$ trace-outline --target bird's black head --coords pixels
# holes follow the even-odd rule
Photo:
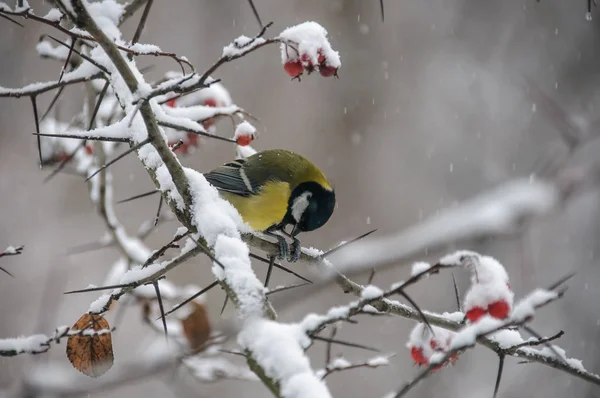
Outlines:
[[[335,194],[333,190],[329,190],[318,183],[314,182],[305,182],[298,185],[292,193],[289,200],[287,213],[284,219],[284,223],[295,225],[295,229],[297,233],[307,231],[311,231],[319,228],[327,222],[333,213],[335,205]]]

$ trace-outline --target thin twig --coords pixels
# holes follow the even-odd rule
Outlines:
[[[118,142],[130,143],[130,139],[121,137],[104,137],[84,135],[68,134],[55,134],[35,133],[31,133],[34,135],[45,137],[69,138],[72,139],[80,139],[94,141]]]
[[[312,284],[308,282],[304,282],[304,283],[290,285],[288,286],[284,286],[277,288],[274,289],[267,292],[266,295],[267,296],[284,291],[300,287],[306,286]]]
[[[254,0],[248,0],[253,13],[258,22],[261,29],[264,27],[259,14],[257,10],[253,1]]]
[[[166,320],[163,303],[159,288],[158,281],[154,281],[153,284],[158,302],[161,315],[162,321],[165,337],[166,339],[168,336],[167,325]]]
[[[134,44],[138,42],[141,36],[143,30],[145,26],[146,21],[148,17],[150,9],[153,3],[153,0],[147,0],[146,5],[143,12],[135,32],[132,40],[132,44]]]
[[[51,35],[45,35],[45,36],[62,45],[65,47],[69,48],[69,52],[74,52],[79,56],[85,60],[92,64],[102,71],[107,74],[111,74],[110,73],[106,68],[90,57],[83,53],[75,49],[71,46],[60,40]],[[76,40],[74,37],[73,42],[73,44]],[[59,77],[59,83],[61,79]]]
[[[462,311],[461,308],[461,303],[459,290],[458,288],[454,274],[453,272],[452,275],[454,290],[457,308],[457,311]]]
[[[331,249],[324,253],[322,257],[326,257],[331,254],[346,246],[356,242],[368,236],[377,231],[377,229],[373,229],[373,230],[367,232],[359,236],[341,244],[336,247]]]
[[[33,109],[36,132],[38,133],[37,140],[38,153],[39,157],[40,164],[40,168],[43,168],[43,163],[41,145],[41,138],[39,134],[40,133],[39,124],[37,105],[36,101],[36,97],[37,96],[33,95],[30,97]]]
[[[351,347],[356,348],[377,352],[379,352],[379,350],[378,349],[363,345],[346,341],[328,338],[315,335],[314,334],[311,338],[318,341],[329,342],[335,344]]]
[[[270,280],[271,275],[273,268],[275,260],[275,256],[270,256],[269,259],[269,265],[265,279],[264,285],[267,289],[268,288],[268,284]]]
[[[306,278],[280,264],[274,261],[273,266],[276,268],[293,275],[302,280],[310,284],[314,283],[313,282]],[[266,258],[260,256],[253,253],[249,253],[250,257],[258,260],[264,263],[269,264],[270,264],[270,260]]]
[[[65,62],[62,68],[57,82],[61,82],[63,76],[68,66],[76,43],[76,39],[72,39],[71,43],[69,47],[69,51],[65,60]]]
[[[505,357],[502,353],[499,356],[499,362],[496,380],[494,389],[493,398],[496,398],[498,393],[501,379],[502,375],[504,362]]]
[[[330,365],[332,354],[332,343],[327,341],[326,352],[325,367],[327,367],[329,363]],[[337,333],[338,329],[337,325],[334,325],[331,330],[330,339],[334,339]]]
[[[152,195],[159,193],[161,192],[155,188],[154,190],[140,194],[121,200],[115,203],[119,204],[124,203],[138,199]]]
[[[162,194],[159,198],[159,203],[158,208],[156,213],[154,222],[154,226],[157,226],[159,221],[160,213],[162,208],[163,202],[163,197]]]
[[[182,302],[173,307],[171,310],[165,313],[165,316],[167,316],[185,305],[211,289],[218,285],[218,281],[215,281],[209,285]]]
[[[133,146],[110,161],[106,163],[86,178],[86,182],[88,181],[96,175],[127,155],[139,149],[143,146],[150,143],[150,139],[148,138]]]

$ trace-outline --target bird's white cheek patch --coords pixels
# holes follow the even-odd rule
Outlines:
[[[310,192],[304,192],[299,196],[295,199],[292,205],[292,216],[296,222],[300,222],[302,216],[309,204],[309,199],[313,194]]]

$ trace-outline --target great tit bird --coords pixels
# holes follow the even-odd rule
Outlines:
[[[301,232],[314,230],[324,225],[333,213],[335,205],[335,193],[333,187],[319,168],[304,156],[287,150],[275,149],[262,151],[244,159],[240,159],[227,163],[204,175],[207,180],[219,190],[221,197],[230,202],[237,210],[244,221],[253,229],[264,233],[277,239],[280,247],[280,258],[287,258],[290,252],[289,261],[294,262],[299,258],[301,246],[297,236]],[[285,238],[279,232],[293,239],[291,250]],[[284,230],[289,225],[293,226],[290,234]]]

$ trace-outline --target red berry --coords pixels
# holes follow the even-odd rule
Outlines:
[[[475,322],[485,315],[487,311],[481,307],[477,306],[475,307],[474,307],[468,311],[467,310],[466,316],[471,322]]]
[[[499,300],[490,304],[488,307],[488,311],[491,316],[498,319],[503,319],[507,317],[510,311],[510,307],[507,301],[503,300]]]
[[[242,146],[246,146],[250,144],[252,142],[253,138],[251,135],[241,135],[236,140],[238,145]]]
[[[293,77],[297,77],[301,75],[303,71],[303,67],[301,62],[297,60],[293,61],[289,61],[284,64],[284,69],[289,76]]]
[[[199,136],[196,134],[189,132],[187,134],[187,140],[190,145],[197,146],[199,142]]]
[[[435,350],[438,346],[438,345],[435,339],[432,338],[430,341],[430,345],[433,350]]]
[[[319,67],[319,71],[321,75],[325,77],[329,77],[337,75],[337,68],[330,66],[326,65],[322,65]]]
[[[84,147],[86,153],[89,155],[92,155],[93,151],[93,149],[92,145],[88,144]]]
[[[217,107],[217,103],[215,99],[211,98],[209,98],[204,101],[204,105],[210,107]]]
[[[210,118],[203,121],[202,122],[203,127],[206,129],[207,129],[215,124],[214,120],[211,118]]]
[[[414,361],[418,364],[420,364],[427,365],[428,361],[423,355],[423,349],[418,347],[412,347],[411,350],[411,355]]]
[[[301,57],[302,64],[309,68],[313,66],[312,61],[310,57],[307,53],[303,53]]]
[[[319,49],[318,52],[318,62],[320,65],[323,64],[326,58],[324,54],[322,49]]]
[[[166,104],[167,106],[171,107],[175,107],[175,105],[176,99],[172,99],[166,102]]]

